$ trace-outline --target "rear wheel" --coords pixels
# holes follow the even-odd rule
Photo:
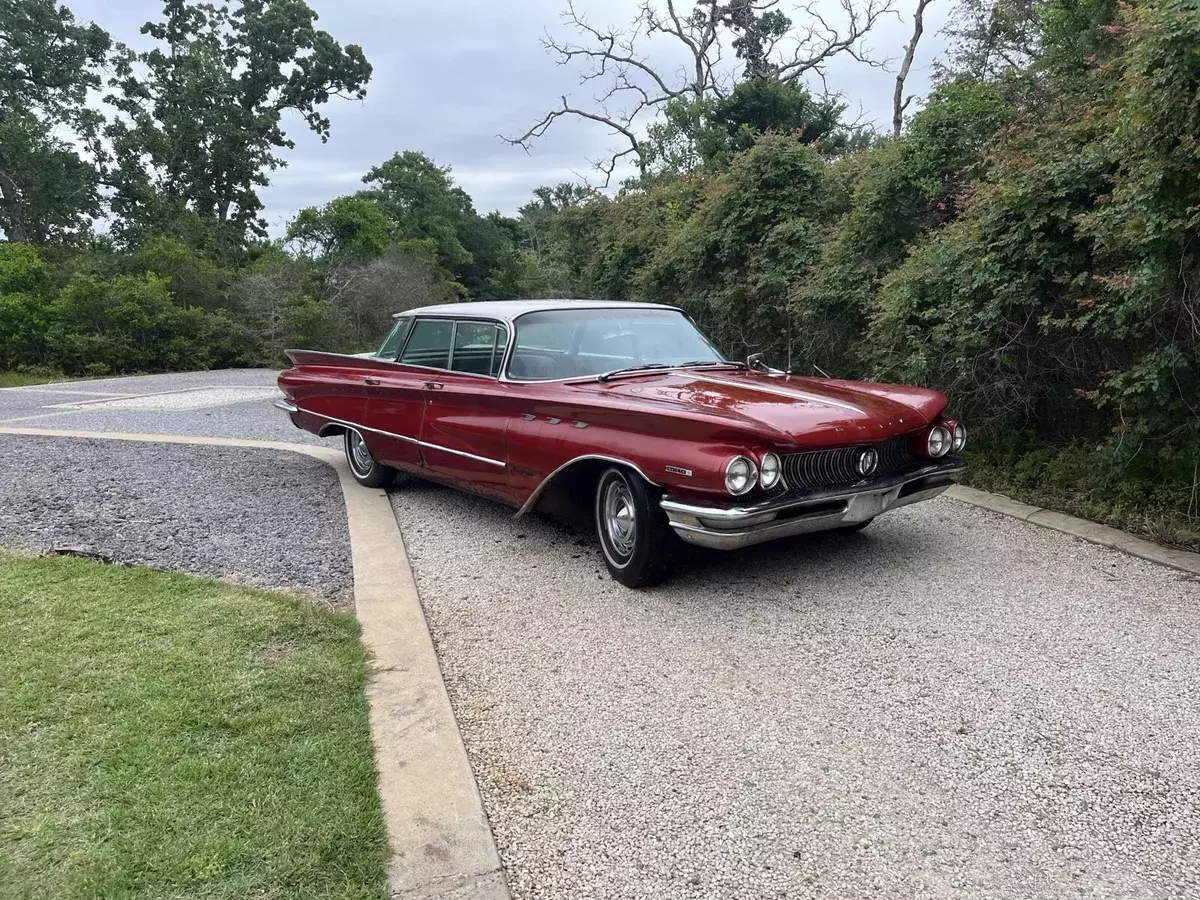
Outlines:
[[[674,536],[651,488],[640,476],[625,468],[615,466],[607,469],[601,476],[597,485],[594,506],[595,523],[606,565],[612,577],[631,588],[647,587],[662,582],[671,572]]]
[[[370,488],[386,488],[391,484],[397,474],[396,470],[377,462],[372,456],[362,435],[357,431],[349,429],[344,432],[344,447],[351,474],[358,483]]]

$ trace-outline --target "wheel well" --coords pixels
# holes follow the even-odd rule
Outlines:
[[[560,517],[587,527],[591,527],[592,509],[596,487],[603,472],[614,466],[619,466],[639,477],[645,478],[634,466],[613,460],[589,458],[579,460],[562,470],[552,475],[550,482],[544,487],[529,511]]]
[[[334,423],[328,423],[320,429],[317,436],[323,438],[343,435],[348,430],[345,426]]]

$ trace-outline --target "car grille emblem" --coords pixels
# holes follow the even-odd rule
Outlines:
[[[878,465],[879,460],[879,456],[876,450],[872,449],[865,449],[859,457],[857,467],[858,471],[862,476],[867,477],[874,473]]]

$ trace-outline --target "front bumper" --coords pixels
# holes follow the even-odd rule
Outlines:
[[[942,460],[868,482],[803,494],[787,494],[746,506],[696,505],[666,497],[660,502],[670,524],[681,538],[690,543],[713,549],[734,549],[797,534],[834,529],[864,522],[888,510],[935,497],[952,484],[951,475],[965,468],[965,461],[956,458]]]

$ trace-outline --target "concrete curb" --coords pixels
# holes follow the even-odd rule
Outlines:
[[[401,535],[385,491],[363,488],[352,479],[341,453],[324,447],[244,439],[0,427],[0,434],[236,447],[300,453],[329,464],[337,471],[346,507],[353,565],[355,606],[362,640],[372,663],[366,691],[381,797],[391,855],[388,873],[391,897],[437,900],[510,900],[496,846],[448,697]]]
[[[1200,554],[1162,546],[1119,530],[1082,519],[1018,502],[1004,496],[961,485],[954,485],[945,492],[946,496],[958,501],[1000,513],[1084,540],[1124,552],[1136,557],[1163,565],[1200,577]]]

